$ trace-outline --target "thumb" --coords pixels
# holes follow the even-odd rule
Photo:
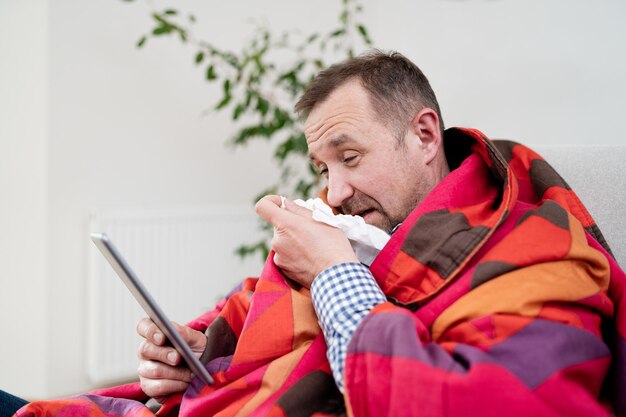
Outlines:
[[[205,334],[199,331],[193,329],[187,326],[182,326],[174,322],[171,322],[179,333],[180,333],[183,338],[189,345],[192,350],[196,351],[199,349],[204,349],[206,342],[206,338]]]

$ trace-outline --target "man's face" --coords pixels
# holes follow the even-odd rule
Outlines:
[[[358,80],[350,80],[339,87],[323,102],[315,106],[305,122],[305,134],[312,163],[327,180],[328,193],[327,198],[330,205],[341,209],[342,213],[362,216],[366,222],[389,232],[407,216],[434,186],[429,166],[425,163],[421,140],[412,129],[408,129],[404,144],[399,144],[390,127],[379,121],[370,103],[368,94]]]

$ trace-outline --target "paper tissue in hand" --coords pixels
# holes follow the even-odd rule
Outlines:
[[[313,212],[312,218],[316,221],[322,222],[331,226],[341,229],[350,242],[360,262],[369,267],[380,251],[388,241],[390,237],[386,232],[374,226],[367,224],[361,216],[346,215],[342,214],[337,215],[333,214],[332,209],[319,198],[304,200],[298,199],[294,201],[297,205],[308,209]]]

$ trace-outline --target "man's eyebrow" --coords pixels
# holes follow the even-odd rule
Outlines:
[[[328,139],[326,146],[327,147],[333,148],[337,148],[342,145],[346,143],[352,142],[356,141],[350,136],[343,134],[338,135],[338,136]],[[311,163],[313,163],[317,160],[314,155],[315,154],[309,154],[309,159]]]
[[[341,146],[342,144],[356,141],[351,137],[345,134],[341,134],[336,137],[331,138],[329,141],[329,146],[333,147],[334,148]]]

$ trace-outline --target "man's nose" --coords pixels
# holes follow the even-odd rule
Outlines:
[[[328,185],[327,200],[330,206],[335,207],[339,207],[354,194],[354,189],[345,179],[338,176],[329,176]]]

